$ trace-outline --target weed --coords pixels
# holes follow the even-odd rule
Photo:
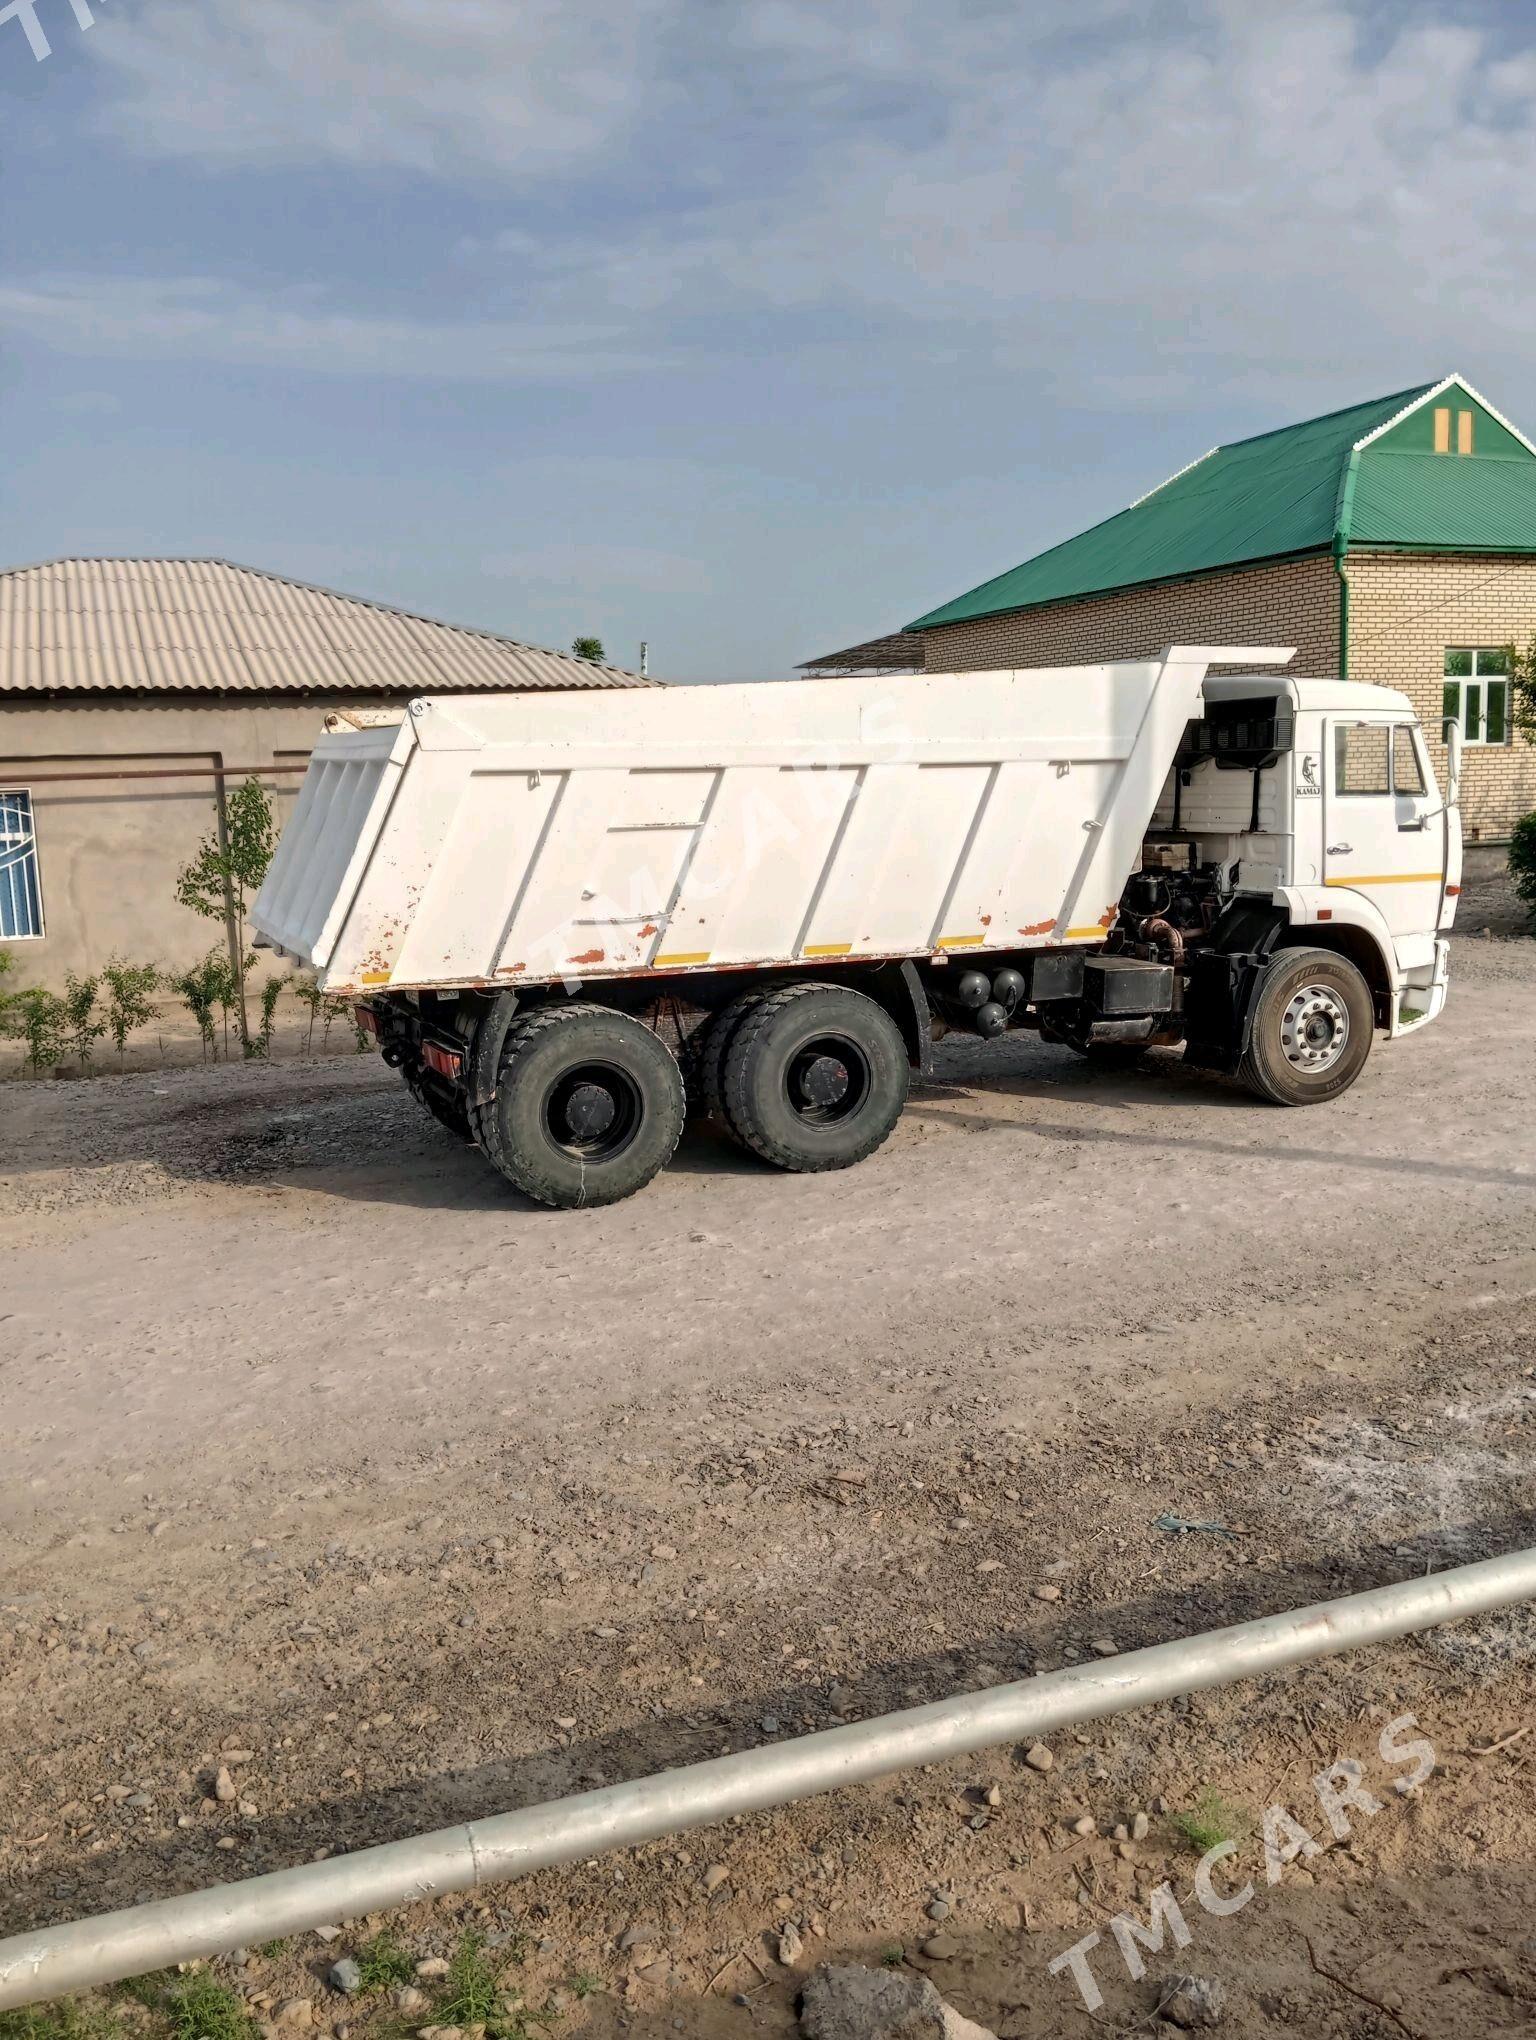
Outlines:
[[[1203,1854],[1219,1844],[1237,1839],[1247,1829],[1248,1821],[1242,1811],[1225,1802],[1209,1788],[1191,1811],[1173,1815],[1172,1824],[1184,1839]]]
[[[553,2014],[524,2006],[517,1992],[508,1992],[485,1952],[483,1936],[472,1932],[464,1934],[455,1954],[436,2013],[435,2023],[462,2027],[483,2026],[487,2040],[533,2040],[537,2030],[553,2024]]]
[[[169,1990],[178,1980],[176,1973],[170,1970],[159,1970],[123,1980],[114,1987],[117,1994],[150,2009],[160,2009]]]
[[[0,2014],[0,2040],[118,2040],[122,2030],[112,2014],[98,2005],[74,1999],[65,1999],[58,2002]]]
[[[278,1938],[259,1944],[258,1951],[261,1956],[266,1959],[274,1959],[280,1956],[286,1951],[288,1943],[286,1939]]]
[[[414,1972],[414,1961],[410,1953],[386,1930],[380,1933],[357,1950],[355,1958],[362,1978],[362,1989],[370,1993],[408,1982]]]
[[[604,1987],[602,1978],[592,1971],[576,1971],[569,1980],[569,1986],[573,1995],[579,2000],[584,2000],[594,1995],[601,1993]]]
[[[174,2040],[254,2040],[254,2027],[248,2010],[231,1989],[205,1970],[196,1970],[176,1979],[165,1993],[162,2008],[170,2022]]]
[[[882,1964],[889,1968],[899,1967],[905,1961],[905,1954],[904,1947],[898,1944],[889,1947],[884,1950],[881,1957]]]

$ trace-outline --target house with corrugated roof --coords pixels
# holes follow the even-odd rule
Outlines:
[[[229,791],[254,775],[270,790],[279,820],[289,807],[326,716],[396,709],[413,694],[650,685],[642,676],[219,560],[67,559],[0,573],[0,943],[19,968],[10,983],[61,985],[65,971],[94,972],[113,954],[166,967],[190,965],[209,948],[211,929],[175,901],[176,878],[204,838],[224,830]]]
[[[1459,722],[1466,745],[1463,809],[1469,839],[1500,842],[1520,816],[1536,809],[1536,750],[1514,731],[1503,647],[1536,634],[1536,446],[1461,377],[1455,375],[1212,449],[1116,515],[917,617],[900,632],[809,662],[808,672],[850,670],[868,658],[910,661],[917,640],[928,672],[1041,667],[1148,656],[1173,643],[1295,643],[1294,671],[1398,687],[1413,699],[1443,767],[1443,726]]]

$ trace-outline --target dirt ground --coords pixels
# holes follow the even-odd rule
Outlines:
[[[1536,1500],[1535,943],[1465,938],[1444,1020],[1388,1048],[1333,1108],[1285,1114],[1162,1059],[1111,1075],[1035,1041],[948,1045],[889,1148],[850,1175],[792,1179],[761,1170],[703,1131],[643,1197],[598,1213],[550,1214],[523,1206],[371,1057],[4,1087],[0,1119],[0,1925],[12,1929],[270,1868],[1531,1543]],[[1532,1764],[1536,1742],[1536,1619],[1518,1612],[1054,1737],[1048,1773],[1009,1749],[409,1913],[389,1923],[416,1956],[447,1954],[473,1925],[563,2030],[789,2032],[798,1975],[829,1955],[915,1965],[1003,2038],[1169,2028],[1156,2009],[1175,1968],[1224,1982],[1231,2034],[1505,2034],[1536,2017]],[[338,1999],[324,1972],[373,1930],[366,1922],[219,1966],[264,2022],[297,1996],[351,2040],[400,2026],[391,1998]],[[1169,1879],[1194,1936],[1128,1977],[1108,1923]],[[1231,1919],[1193,1903],[1194,1831],[1230,1834],[1257,1896]],[[1308,1781],[1335,1757],[1358,1758],[1383,1810],[1336,1838]],[[1411,1711],[1437,1754],[1429,1780],[1400,1797],[1377,1750],[1384,1723]],[[1282,1802],[1324,1845],[1267,1885],[1258,1850],[1268,1806]],[[1090,2014],[1051,1961],[1092,1930],[1103,2005]],[[777,1961],[787,1920],[805,1942],[797,1962]],[[1164,1512],[1229,1531],[1159,1528]],[[222,1760],[238,1795],[209,1797]]]

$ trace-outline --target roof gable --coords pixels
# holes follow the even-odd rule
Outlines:
[[[637,675],[220,560],[172,559],[66,559],[0,572],[0,695],[130,692],[221,693],[235,692],[364,695],[649,685]]]
[[[1232,566],[1331,549],[1334,544],[1436,546],[1448,550],[1536,550],[1536,448],[1460,377],[1451,376],[1214,449],[1120,513],[921,617],[907,629],[917,630]],[[1436,409],[1472,413],[1472,458],[1436,451]]]

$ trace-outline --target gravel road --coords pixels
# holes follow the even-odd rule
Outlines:
[[[1374,1057],[1354,1091],[1326,1111],[1283,1113],[1162,1060],[1110,1075],[1036,1042],[948,1046],[888,1149],[850,1175],[796,1180],[761,1170],[702,1133],[643,1197],[598,1213],[550,1214],[522,1205],[369,1057],[0,1089],[0,1892],[13,1923],[68,1915],[551,1794],[857,1711],[1287,1605],[1532,1538],[1536,1277],[1536,944],[1465,940],[1444,1020]],[[1028,1843],[963,1796],[991,1780],[1015,1804],[1020,1778],[998,1766],[878,1788],[699,1843],[543,1881],[515,1910],[548,1923],[548,1969],[598,1963],[627,2017],[662,2011],[776,1914],[809,1915],[829,1942],[915,1935],[940,1884],[976,1930],[975,2009],[1015,1987],[998,1934],[1026,1920],[1032,2012],[1004,2035],[1056,2031],[1043,1963],[1096,1915],[1059,1847]],[[1265,1694],[1241,1694],[1091,1741],[1093,1756],[1031,1785],[1030,1834],[1091,1808],[1105,1828],[1134,1806],[1188,1803],[1212,1782],[1256,1795],[1295,1754],[1295,1690],[1335,1739],[1402,1695],[1437,1705],[1460,1743],[1514,1728],[1531,1705],[1529,1624],[1509,1617]],[[1454,1816],[1385,1851],[1403,1874],[1472,1879],[1441,1911],[1464,1938],[1498,1899],[1474,1873],[1528,1858],[1529,1772],[1501,1771],[1496,1805],[1484,1805],[1487,1769],[1467,1758]],[[204,1802],[208,1768],[231,1746],[252,1750],[246,1813]],[[1106,1850],[1104,1893],[1141,1892],[1175,1845],[1155,1828],[1139,1863]],[[611,1949],[640,1906],[664,1916],[668,1969]],[[1327,1988],[1293,1951],[1284,1980],[1321,2033]],[[1238,1526],[1232,1540],[1158,1532],[1161,1511]],[[468,1918],[507,1923],[500,1904],[415,1923],[423,1947]],[[731,1857],[724,1900],[694,1889],[710,1848]],[[253,1998],[307,1986],[298,1950],[285,1977],[246,1984]],[[1500,2030],[1447,1998],[1445,2030]],[[1255,1997],[1233,2032],[1276,2031]],[[751,2016],[789,2016],[783,1977]]]

